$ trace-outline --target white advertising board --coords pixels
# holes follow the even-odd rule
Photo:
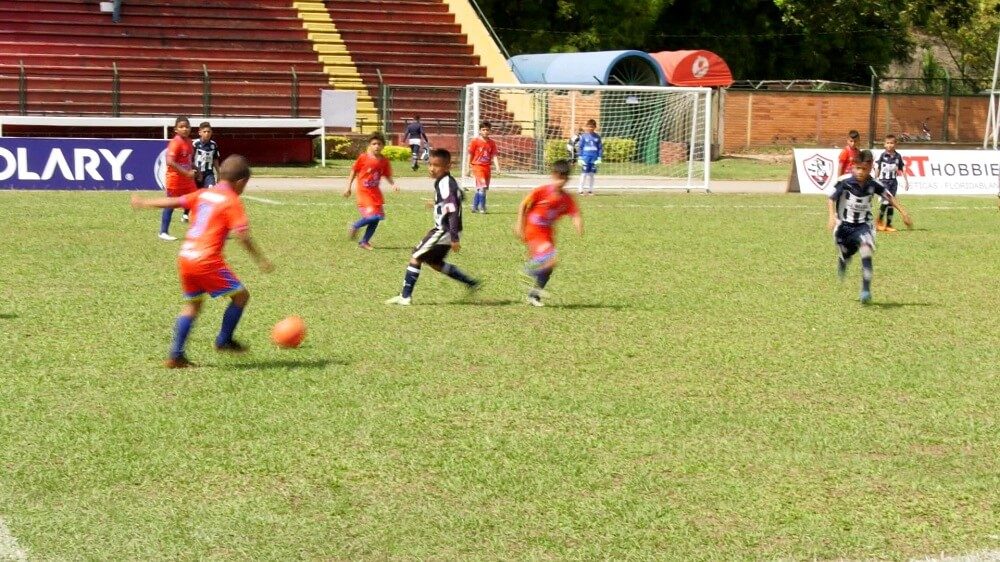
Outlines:
[[[909,191],[903,192],[904,178],[899,178],[899,193],[922,195],[997,195],[1000,188],[1000,151],[972,150],[944,150],[900,149],[906,166],[905,173],[910,187]],[[823,193],[829,194],[837,180],[839,149],[793,149],[794,165],[789,182],[789,191],[814,194]],[[882,151],[873,150],[876,160]]]

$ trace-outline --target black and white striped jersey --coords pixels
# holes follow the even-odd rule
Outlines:
[[[435,228],[450,235],[452,241],[458,241],[462,230],[462,207],[463,193],[455,179],[449,173],[435,181],[435,198],[433,210],[434,214]]]
[[[878,172],[879,180],[896,180],[898,175],[905,167],[904,161],[901,155],[894,151],[891,155],[888,151],[884,151],[875,162],[878,167]]]
[[[830,196],[830,200],[835,202],[838,221],[856,224],[869,223],[873,220],[872,205],[872,197],[876,195],[883,196],[887,193],[883,184],[870,177],[862,183],[852,176],[843,176],[834,187],[834,191]]]

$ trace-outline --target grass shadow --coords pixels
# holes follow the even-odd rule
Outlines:
[[[244,362],[227,365],[224,367],[242,370],[273,369],[322,369],[332,364],[339,365],[348,365],[348,362],[341,360],[319,359],[274,359],[249,362]]]
[[[385,250],[390,250],[394,251],[403,250],[412,250],[414,246],[376,246],[372,249],[376,251]]]
[[[873,302],[866,305],[870,307],[884,309],[891,309],[915,307],[929,307],[934,306],[930,303],[924,302]]]
[[[615,304],[593,303],[569,303],[565,304],[546,304],[546,307],[571,310],[578,309],[594,309],[617,310],[622,310],[628,308],[627,306]]]
[[[18,315],[11,313],[0,313],[0,320],[8,320],[17,319]]]

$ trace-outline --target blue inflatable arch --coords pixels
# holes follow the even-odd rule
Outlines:
[[[661,65],[647,53],[632,50],[595,52],[532,54],[514,56],[508,60],[513,72],[523,84],[621,85],[664,86],[666,82]]]

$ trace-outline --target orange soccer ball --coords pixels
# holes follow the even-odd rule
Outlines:
[[[282,348],[297,348],[303,341],[306,334],[306,327],[304,322],[300,316],[290,316],[278,322],[272,329],[272,339],[276,345]]]

